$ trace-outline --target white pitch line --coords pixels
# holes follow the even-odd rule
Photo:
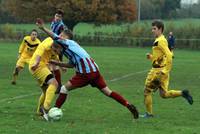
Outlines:
[[[143,73],[148,71],[149,70],[145,70],[137,72],[136,72],[124,75],[120,77],[112,79],[109,81],[113,82],[123,79],[127,78],[131,76],[132,76]]]
[[[2,99],[1,98],[0,103],[3,102],[16,100],[28,97],[36,95],[39,95],[38,91],[37,93],[33,93],[24,95],[21,95],[13,97]]]
[[[0,103],[10,101],[12,101],[25,98],[32,96],[39,95],[40,94],[38,91],[37,93],[33,93],[24,95],[14,96],[16,97],[5,98],[0,100]],[[115,82],[129,77],[139,74],[143,73],[148,71],[149,70],[144,70],[142,71],[136,72],[124,75],[120,77],[119,77],[109,80],[111,82]]]

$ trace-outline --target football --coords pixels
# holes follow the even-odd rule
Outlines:
[[[50,109],[48,113],[48,115],[50,119],[50,120],[57,121],[61,119],[63,115],[63,113],[61,109],[56,107],[54,107]]]

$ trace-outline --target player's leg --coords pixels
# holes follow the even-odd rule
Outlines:
[[[59,91],[62,85],[61,80],[61,73],[59,68],[55,68],[53,71],[54,76],[58,83],[58,87],[56,93],[59,93]]]
[[[168,90],[168,91],[164,89],[160,89],[159,92],[160,90],[160,96],[163,98],[174,98],[182,96],[182,91],[178,90]]]
[[[159,85],[160,89],[159,87],[160,95],[162,98],[173,98],[177,97],[182,96],[182,91],[178,90],[168,90],[169,80],[169,73],[162,73],[160,77],[160,87]]]
[[[123,96],[116,92],[109,89],[109,87],[105,86],[107,87],[105,87],[99,90],[101,91],[107,96],[111,97],[113,99],[124,106],[128,108],[128,109],[133,115],[136,120],[139,116],[139,113],[135,106],[134,105],[129,103]]]
[[[61,89],[58,97],[56,101],[55,107],[61,108],[65,101],[66,101],[68,94],[68,92],[74,89],[79,88],[85,86],[89,84],[89,80],[87,79],[85,75],[79,74],[77,74],[71,78],[65,85],[61,86]]]
[[[51,103],[55,95],[56,90],[58,85],[56,80],[51,72],[47,66],[39,66],[37,70],[36,71],[32,71],[31,69],[31,65],[29,65],[29,69],[31,73],[38,81],[40,85],[40,86],[47,85],[48,85],[47,89],[46,90],[45,95],[41,95],[39,101],[40,101],[38,105],[42,104],[43,101],[43,104],[41,108],[41,111],[43,115],[44,119],[48,121],[48,115],[47,115],[49,108],[50,110]]]
[[[146,109],[146,113],[144,115],[140,115],[141,117],[146,118],[153,117],[153,113],[152,100],[152,93],[154,90],[154,93],[159,85],[159,82],[156,74],[158,73],[154,70],[150,70],[150,71],[147,76],[145,83],[144,96],[144,104]]]
[[[42,115],[41,108],[43,106],[45,98],[46,92],[47,87],[48,89],[48,85],[44,85],[41,87],[42,91],[42,92],[39,98],[37,108],[37,113],[38,115]]]
[[[46,93],[42,92],[39,98],[38,104],[37,107],[37,112],[36,110],[37,114],[38,115],[42,115],[43,114],[40,109],[43,105],[44,103],[45,98],[45,94]]]
[[[23,67],[19,66],[16,66],[13,72],[13,74],[11,84],[16,85],[16,81],[20,71],[23,70]]]
[[[182,96],[183,97],[188,101],[188,103],[192,105],[193,103],[193,99],[188,90],[181,90],[183,91],[179,90],[168,90],[169,80],[169,74],[163,74],[162,76],[160,90],[160,96],[163,98],[174,98]]]
[[[61,80],[61,76],[60,67],[56,66],[52,64],[49,64],[49,66],[51,70],[54,75],[54,76],[58,83],[58,87],[56,93],[56,94],[59,93],[60,90],[62,85]],[[57,55],[52,55],[51,59],[54,60],[58,61],[58,62],[62,61],[59,59],[63,59],[59,56],[59,57],[58,59]]]
[[[51,107],[51,104],[55,95],[56,89],[57,91],[58,84],[56,80],[53,75],[54,74],[50,74],[46,77],[45,82],[47,85],[48,83],[48,88],[46,90],[44,102],[42,108],[41,106],[41,111],[43,115],[43,117],[47,122],[49,119],[48,114],[47,114]]]
[[[60,92],[55,104],[55,107],[61,108],[65,101],[66,101],[68,94],[69,91],[75,88],[71,88],[73,87],[71,82],[69,80],[66,84],[61,86]]]
[[[52,102],[55,95],[56,89],[57,91],[58,84],[56,80],[52,74],[49,74],[46,79],[47,80],[45,80],[48,85],[48,88],[46,89],[45,98],[43,106],[46,111],[48,111],[50,109],[51,105]]]
[[[152,93],[153,89],[152,89],[147,86],[145,86],[144,95],[144,103],[146,108],[146,112],[143,116],[142,114],[141,117],[146,118],[153,117],[153,113],[152,102]]]
[[[24,67],[26,63],[29,63],[29,59],[22,57],[20,57],[17,62],[16,65],[16,66],[13,72],[13,76],[12,79],[11,84],[15,85],[16,83],[16,81],[20,71],[23,70]]]
[[[106,84],[105,80],[104,79],[99,72],[97,72],[95,73],[96,77],[90,84],[95,87],[96,87],[103,93],[107,96],[108,96],[116,101],[129,109],[129,110],[133,115],[135,119],[137,119],[139,115],[139,114],[135,106],[134,105],[129,103],[123,96],[116,92],[109,89],[109,88]]]

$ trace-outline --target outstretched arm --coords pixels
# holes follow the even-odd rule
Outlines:
[[[73,68],[75,66],[69,63],[60,62],[53,60],[52,60],[48,63],[52,64],[62,67],[69,68]]]
[[[55,33],[54,33],[50,30],[45,27],[44,24],[43,20],[41,18],[37,18],[36,23],[36,24],[38,27],[39,28],[46,33],[51,37],[54,38],[55,37]]]

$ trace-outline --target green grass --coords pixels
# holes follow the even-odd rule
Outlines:
[[[200,78],[199,71],[200,66],[199,62],[200,56],[198,51],[192,51],[176,50],[173,69],[171,75],[170,84],[170,88],[175,89],[177,88],[182,89],[186,88],[190,89],[195,101],[193,106],[191,106],[182,98],[170,99],[166,100],[159,97],[158,93],[155,93],[153,99],[153,105],[155,116],[155,118],[147,119],[132,120],[132,117],[128,110],[108,97],[106,97],[98,90],[89,86],[71,92],[68,101],[64,104],[63,109],[64,115],[61,121],[57,122],[46,122],[38,118],[35,114],[35,110],[40,91],[39,87],[28,71],[27,66],[20,75],[16,86],[10,85],[10,82],[13,69],[15,65],[18,48],[18,43],[10,43],[0,42],[0,58],[1,56],[0,68],[0,134],[56,134],[80,134],[161,134],[198,134],[200,130],[199,123],[200,125],[199,114],[200,109],[199,104],[199,98],[200,94],[199,89],[199,82]],[[130,101],[136,105],[141,113],[145,112],[143,102],[143,92],[144,82],[147,72],[137,73],[138,72],[151,69],[150,63],[145,58],[145,54],[152,49],[148,48],[124,48],[102,47],[84,47],[92,56],[96,61],[110,88],[120,93]],[[69,69],[67,73],[63,74],[63,83],[67,81],[73,74],[73,70]],[[111,79],[119,78],[125,75],[135,73],[135,74],[117,81],[112,82]],[[22,96],[23,95],[31,95],[26,97],[12,99],[10,98]]]

